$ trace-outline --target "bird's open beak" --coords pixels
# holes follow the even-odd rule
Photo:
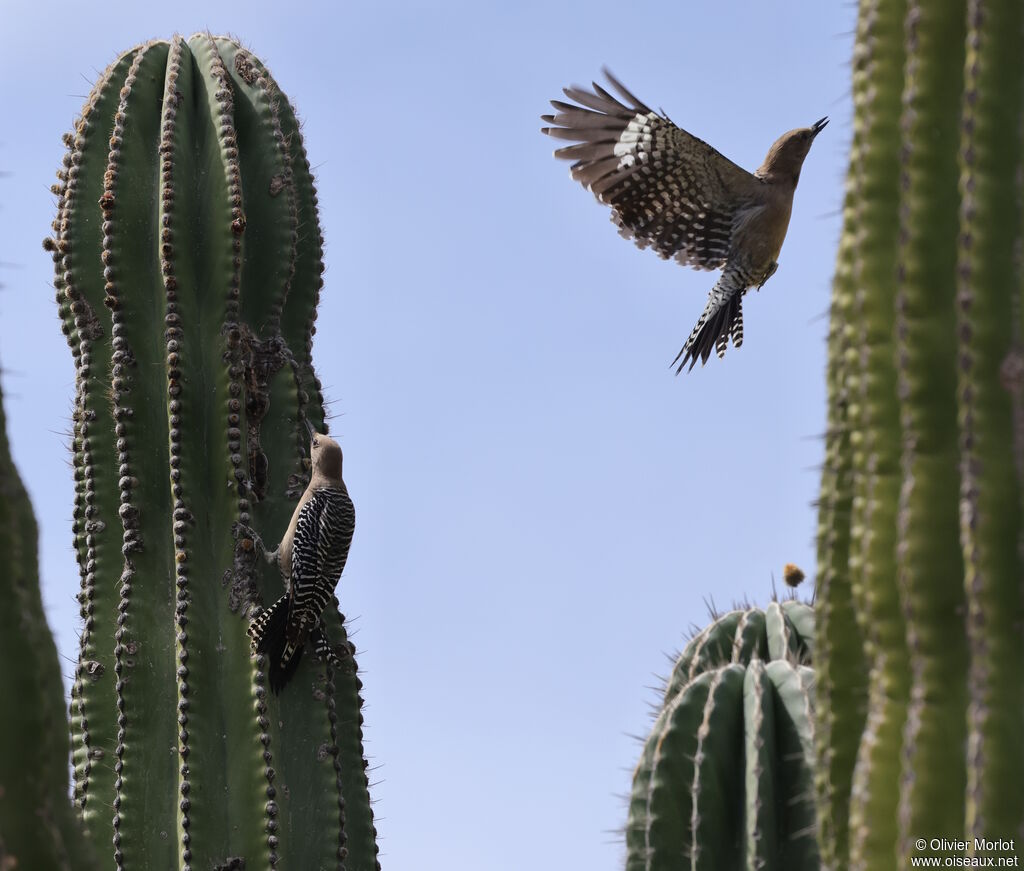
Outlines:
[[[827,116],[820,119],[813,124],[811,128],[814,136],[821,132],[829,122],[829,118]]]

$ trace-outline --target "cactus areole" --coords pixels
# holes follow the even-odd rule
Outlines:
[[[54,255],[58,307],[77,370],[73,438],[75,481],[74,538],[81,575],[82,638],[71,703],[75,803],[106,868],[379,868],[362,746],[360,682],[335,599],[324,614],[340,667],[306,657],[280,701],[267,692],[263,659],[251,656],[245,628],[255,607],[278,599],[283,589],[278,571],[258,571],[251,543],[232,532],[247,525],[272,541],[282,534],[309,475],[306,422],[324,432],[323,396],[311,365],[312,340],[323,266],[316,193],[294,111],[261,61],[230,39],[201,34],[144,44],[120,56],[101,75],[65,143],[68,149],[57,178],[58,214],[46,246]]]

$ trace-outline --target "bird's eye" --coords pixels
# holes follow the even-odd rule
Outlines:
[[[314,438],[312,442],[312,445],[315,447],[319,446],[319,442],[318,439]]]

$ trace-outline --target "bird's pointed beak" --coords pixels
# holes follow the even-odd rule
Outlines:
[[[311,440],[317,433],[308,419],[305,419],[305,424]]]
[[[829,118],[827,116],[820,119],[814,123],[811,127],[814,137],[819,133],[826,127],[829,122]]]

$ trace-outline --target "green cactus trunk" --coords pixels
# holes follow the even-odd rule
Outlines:
[[[814,675],[808,664],[814,644],[814,623],[811,608],[794,600],[757,609],[726,613],[688,643],[672,670],[661,706],[634,773],[626,833],[627,871],[694,869],[786,869],[793,871],[819,868],[813,800],[811,687]]]
[[[1016,0],[974,1],[969,4],[966,74],[961,143],[961,214],[957,272],[960,444],[962,459],[961,524],[967,604],[968,678],[966,833],[969,838],[1017,838],[1019,856],[1024,854],[1024,740],[1024,559],[1020,550],[1024,517],[1024,379],[1022,247],[1024,243],[1024,137],[1021,130],[1024,99],[1024,10]]]
[[[965,852],[983,857],[1024,856],[1024,749],[1024,559],[1021,552],[1024,488],[1024,358],[1021,351],[1022,180],[1024,171],[1024,7],[1016,0],[926,3],[921,0],[864,0],[861,5],[854,65],[855,118],[843,236],[833,298],[829,367],[829,428],[819,527],[818,791],[821,848],[825,868],[903,869],[915,854],[950,858],[950,850],[931,851],[931,839],[966,840]],[[1005,841],[989,853],[975,838]],[[851,514],[837,510],[853,493]],[[867,663],[867,685],[858,662]]]
[[[74,798],[94,842],[119,869],[246,867],[374,869],[378,866],[362,744],[360,682],[339,613],[326,614],[329,635],[348,667],[336,671],[306,656],[296,678],[279,699],[268,694],[260,662],[251,658],[245,626],[255,602],[275,600],[282,588],[276,569],[256,574],[254,553],[234,533],[235,523],[251,524],[270,543],[281,536],[308,475],[304,421],[324,430],[323,400],[311,366],[311,343],[323,269],[315,192],[294,112],[261,62],[232,40],[201,34],[141,46],[120,57],[100,77],[67,144],[53,241],[58,304],[78,373],[74,421],[75,539],[82,580],[83,643],[72,695]]]
[[[29,499],[10,455],[3,404],[0,396],[0,553],[4,554],[0,575],[0,660],[7,665],[0,670],[0,814],[0,869],[59,869],[63,871],[87,871],[98,867],[68,800],[68,742],[60,664],[57,651],[45,617],[38,579],[37,528]]]

